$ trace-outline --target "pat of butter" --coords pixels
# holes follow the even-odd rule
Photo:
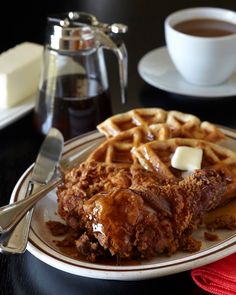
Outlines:
[[[25,42],[20,44],[15,47],[8,50],[0,55],[0,108],[12,107],[24,99],[32,95],[36,92],[38,88],[40,75],[42,56],[43,50],[43,46],[29,42]]]
[[[171,166],[175,168],[180,170],[189,171],[193,171],[196,169],[201,169],[201,165],[203,153],[202,149],[198,148],[194,148],[185,146],[181,146],[176,148],[175,152],[171,160]]]

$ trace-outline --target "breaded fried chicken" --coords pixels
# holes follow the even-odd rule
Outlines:
[[[218,204],[222,195],[226,189],[226,183],[222,177],[213,171],[206,171],[200,170],[176,184],[159,186],[154,187],[152,182],[150,189],[141,185],[137,186],[137,184],[129,189],[120,189],[104,194],[98,194],[84,202],[84,211],[87,217],[86,229],[95,236],[104,249],[108,249],[112,255],[118,255],[121,257],[136,257],[149,258],[157,255],[163,253],[171,254],[181,247],[181,240],[187,241],[187,236],[191,235],[188,230],[194,218],[200,217],[205,211],[210,209]]]
[[[94,161],[82,163],[78,168],[74,168],[64,175],[64,181],[62,186],[58,187],[57,193],[58,199],[58,212],[71,228],[77,229],[83,227],[83,202],[99,192],[108,192],[115,188],[129,188],[131,184],[131,175],[129,167],[126,165],[117,167],[117,165],[101,163]]]
[[[227,187],[224,177],[212,170],[208,171],[200,170],[185,179],[160,179],[157,173],[145,170],[136,164],[131,167],[100,163],[94,161],[81,164],[79,168],[73,169],[65,175],[64,184],[58,190],[59,213],[70,227],[81,233],[81,237],[74,241],[79,252],[86,256],[88,260],[95,260],[97,256],[110,252],[111,255],[116,255],[122,258],[149,258],[162,253],[171,254],[180,249],[198,250],[200,245],[191,238],[191,229],[196,220],[206,211],[218,205]]]

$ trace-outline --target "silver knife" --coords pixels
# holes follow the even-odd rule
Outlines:
[[[54,128],[51,128],[42,144],[34,166],[32,173],[31,178],[29,182],[25,197],[28,197],[33,194],[41,190],[44,185],[49,183],[52,180],[61,157],[62,152],[64,144],[64,140],[62,135],[60,131]],[[31,209],[22,219],[13,230],[0,244],[0,252],[5,254],[9,253],[10,254],[17,253],[19,254],[25,252],[28,240],[29,233],[31,220],[33,209]]]

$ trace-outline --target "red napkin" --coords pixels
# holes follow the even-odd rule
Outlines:
[[[210,264],[194,269],[191,272],[192,277],[196,284],[203,289],[213,294],[220,295],[236,295],[236,253],[225,258]]]

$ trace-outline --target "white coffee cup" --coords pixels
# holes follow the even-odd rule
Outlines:
[[[236,33],[218,37],[210,37],[190,35],[179,31],[175,28],[176,25],[184,21],[195,19],[211,19],[225,21],[236,25],[236,13],[232,11],[225,9],[205,7],[201,7],[197,8],[193,8],[176,11],[168,16],[165,21],[165,35],[168,52],[176,68],[183,77],[186,80],[191,83],[201,85],[215,85],[225,82],[232,74],[236,68]]]

